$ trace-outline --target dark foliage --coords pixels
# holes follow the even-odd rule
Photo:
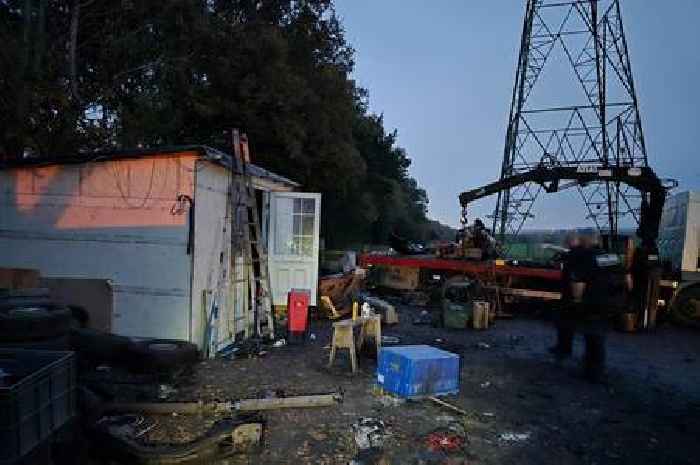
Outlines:
[[[367,93],[350,79],[354,55],[330,0],[175,0],[155,1],[107,0],[0,0],[0,39],[4,42],[0,55],[0,154],[9,157],[28,156],[53,157],[110,148],[146,147],[167,144],[200,143],[228,150],[224,130],[239,126],[249,135],[255,160],[266,167],[301,182],[306,190],[323,192],[323,233],[329,246],[341,246],[351,242],[384,242],[391,231],[417,239],[430,239],[436,229],[426,218],[427,195],[408,174],[410,160],[404,150],[396,145],[396,132],[386,132],[381,116],[369,113]]]

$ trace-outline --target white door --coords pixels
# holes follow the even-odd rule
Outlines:
[[[270,196],[270,216],[268,242],[269,267],[274,305],[286,305],[288,292],[292,289],[308,289],[311,293],[311,305],[317,305],[316,298],[317,290],[320,222],[321,193],[273,192]]]

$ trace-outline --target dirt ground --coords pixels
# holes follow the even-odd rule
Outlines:
[[[545,351],[553,343],[554,331],[548,322],[531,319],[501,320],[488,331],[454,331],[411,324],[421,309],[401,307],[401,324],[384,328],[384,335],[399,336],[402,344],[429,344],[460,354],[462,361],[460,394],[444,399],[468,412],[466,418],[428,401],[393,404],[373,390],[376,364],[370,357],[361,357],[359,373],[352,375],[347,357],[340,355],[333,368],[327,368],[330,322],[314,322],[312,332],[317,338],[304,346],[271,347],[263,357],[207,361],[198,365],[193,383],[181,387],[170,400],[227,400],[258,395],[265,390],[283,390],[285,394],[316,393],[343,388],[346,400],[335,407],[267,412],[264,445],[257,453],[217,462],[221,464],[347,464],[354,459],[359,463],[402,464],[693,464],[700,461],[700,333],[668,326],[649,334],[609,333],[609,379],[606,385],[591,385],[578,375],[583,342],[577,340],[575,358],[560,364]],[[371,457],[358,457],[352,426],[361,416],[381,419],[387,427],[383,449]],[[192,430],[212,422],[213,418],[186,419],[181,416],[158,418],[148,436],[153,440],[187,438]],[[425,438],[429,433],[460,423],[466,432],[466,443],[461,450],[449,454],[428,451]]]

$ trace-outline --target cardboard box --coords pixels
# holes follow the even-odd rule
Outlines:
[[[383,287],[400,290],[414,290],[418,288],[419,284],[419,269],[415,268],[392,266],[382,267],[379,283]]]
[[[0,289],[15,289],[38,288],[40,275],[39,271],[34,269],[2,268],[0,268]]]

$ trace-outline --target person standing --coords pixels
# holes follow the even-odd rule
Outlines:
[[[561,304],[555,319],[556,333],[556,344],[548,350],[559,358],[564,358],[570,356],[573,350],[573,342],[575,331],[574,305],[576,302],[573,291],[574,289],[573,283],[579,279],[580,271],[577,266],[581,261],[583,249],[581,245],[581,240],[577,234],[573,233],[567,236],[565,245],[569,250],[563,255],[561,267],[562,271]]]
[[[611,255],[606,255],[600,247],[598,235],[591,235],[583,238],[582,244],[586,271],[584,280],[585,284],[577,317],[577,325],[584,337],[585,345],[585,352],[583,362],[583,375],[590,382],[602,382],[605,374],[606,356],[606,342],[609,323],[608,319],[616,292],[612,292],[613,275],[609,266],[618,263],[605,257],[616,257]]]
[[[605,372],[607,323],[606,306],[609,295],[605,286],[607,274],[598,265],[597,257],[601,254],[596,235],[580,237],[572,235],[567,238],[568,251],[564,257],[562,264],[562,303],[557,320],[557,343],[549,351],[559,358],[571,357],[573,350],[573,343],[576,332],[582,332],[585,342],[585,353],[583,363],[584,376],[590,381],[597,382],[601,380]]]

